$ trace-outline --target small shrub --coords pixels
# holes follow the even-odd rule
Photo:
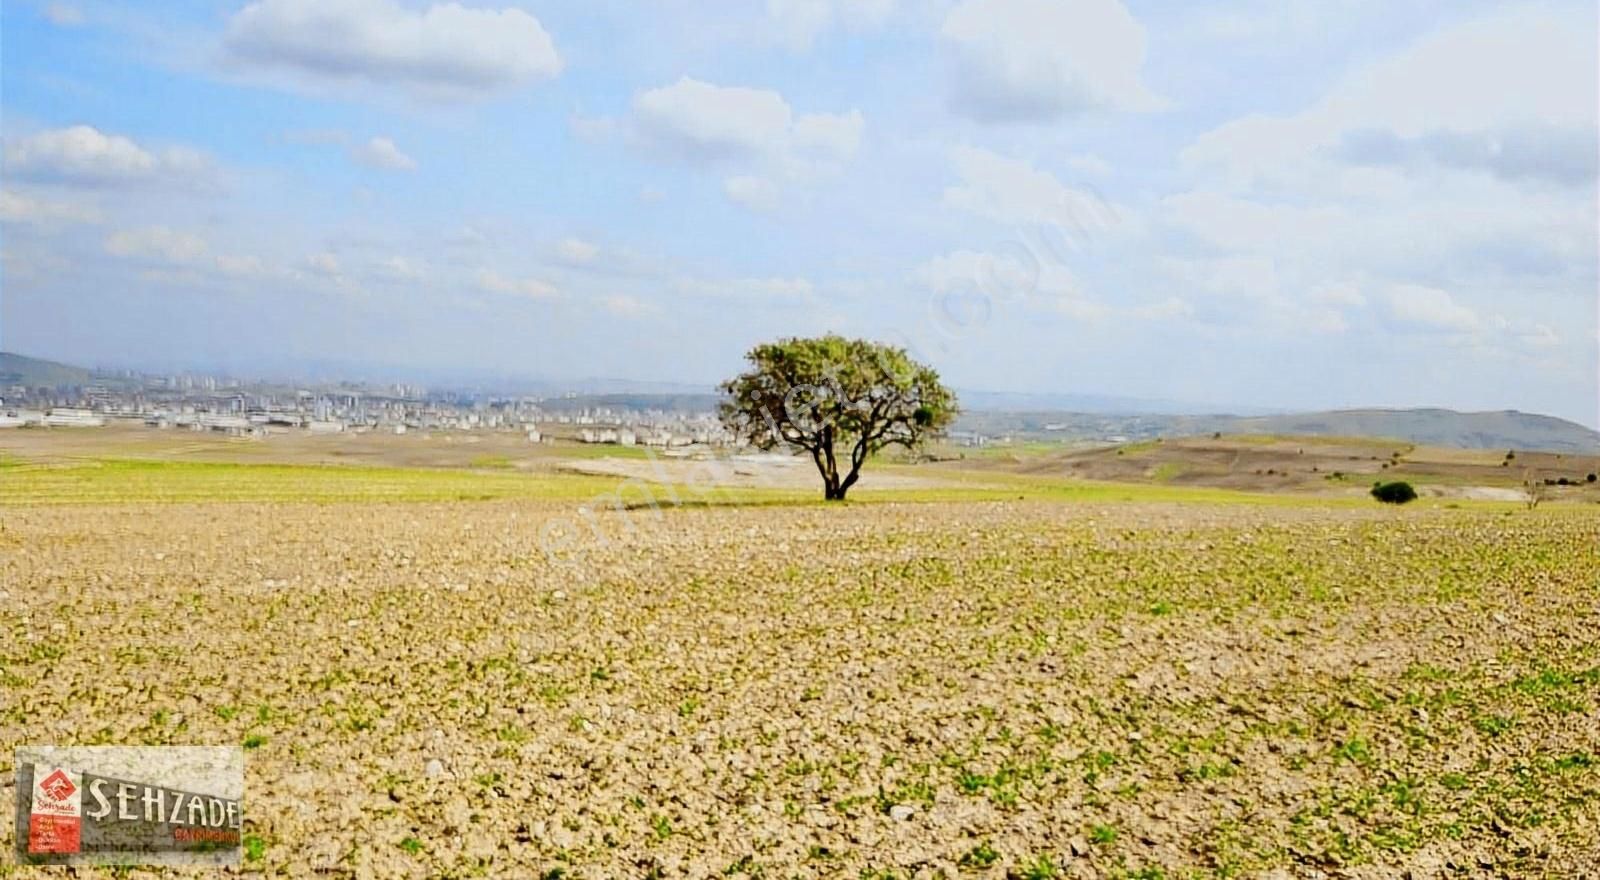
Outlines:
[[[1586,480],[1587,482],[1592,484],[1597,482],[1597,479],[1600,479],[1596,473],[1592,472],[1587,475]]]
[[[986,869],[994,865],[999,858],[999,854],[987,841],[965,853],[961,858],[959,863],[963,868],[980,869]]]
[[[1377,482],[1372,489],[1370,494],[1379,501],[1392,504],[1403,504],[1414,500],[1418,497],[1416,491],[1409,483],[1403,481],[1387,482]]]

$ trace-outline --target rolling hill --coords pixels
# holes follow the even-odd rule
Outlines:
[[[0,386],[21,385],[32,387],[49,387],[83,385],[89,382],[91,373],[88,369],[6,352],[0,352]]]

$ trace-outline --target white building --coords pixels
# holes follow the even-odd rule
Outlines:
[[[105,425],[105,419],[86,409],[57,407],[51,410],[44,416],[43,424],[52,427],[97,427]]]

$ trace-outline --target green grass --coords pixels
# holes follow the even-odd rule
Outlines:
[[[522,472],[510,469],[414,468],[382,466],[175,461],[120,458],[90,458],[55,464],[30,463],[8,455],[0,472],[0,505],[233,502],[260,503],[422,502],[536,500],[591,504],[594,508],[676,506],[821,504],[819,488],[731,488],[691,491],[688,486],[654,487],[647,498],[635,480],[566,472]],[[1371,499],[1259,493],[1179,485],[1119,483],[1045,476],[884,464],[866,470],[847,503],[1044,501],[1097,503],[1138,502],[1354,507],[1373,506]],[[896,474],[940,483],[916,488],[874,486],[875,475]],[[1461,507],[1518,507],[1507,502],[1459,501]]]
[[[91,459],[64,464],[9,467],[0,483],[0,505],[226,501],[237,502],[263,502],[428,501],[526,499],[580,500],[613,490],[619,481],[613,478],[567,474],[533,474],[369,466],[226,463],[124,459]]]

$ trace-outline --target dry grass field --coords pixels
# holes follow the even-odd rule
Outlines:
[[[1600,516],[1577,499],[1540,506],[1434,499],[1395,509],[1356,499],[1252,495],[1157,485],[1105,488],[976,471],[949,474],[950,488],[883,489],[831,507],[780,489],[718,494],[705,506],[579,511],[616,478],[497,469],[411,470],[93,460],[77,453],[44,462],[11,445],[0,477],[0,800],[7,804],[15,744],[243,744],[247,751],[245,875],[393,877],[874,877],[1379,878],[1600,876]],[[0,852],[14,847],[10,822],[0,825]]]

